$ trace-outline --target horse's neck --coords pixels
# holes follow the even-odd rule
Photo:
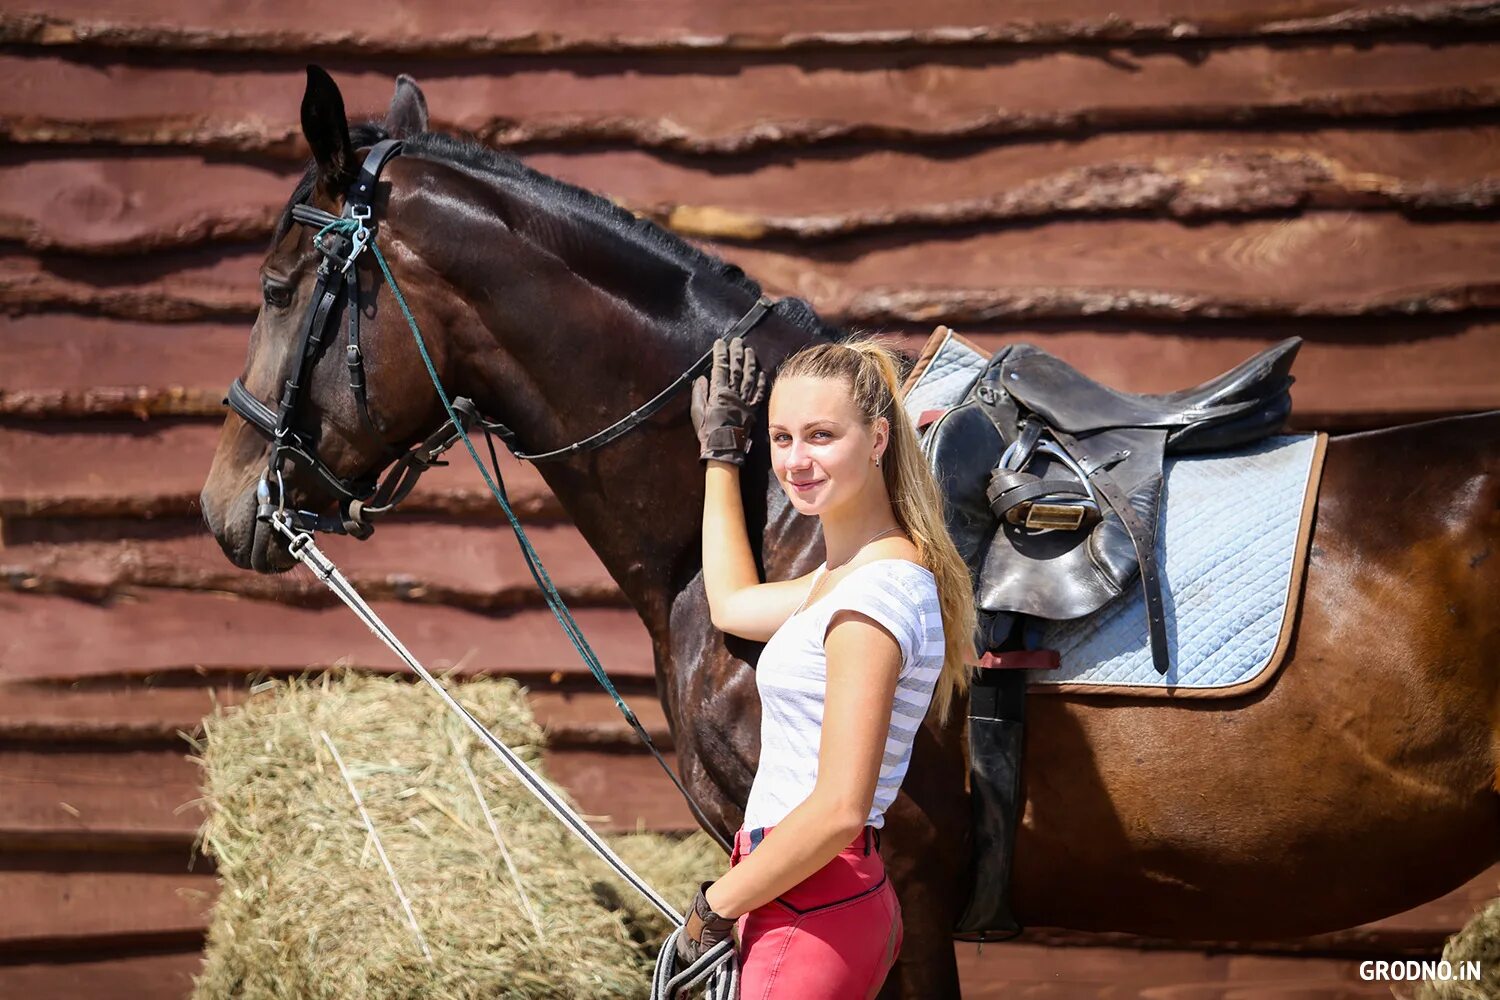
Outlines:
[[[500,254],[490,257],[493,275],[465,275],[459,285],[471,302],[489,300],[476,311],[485,329],[484,344],[472,339],[460,366],[486,383],[472,388],[481,406],[513,427],[524,451],[546,450],[578,441],[622,418],[670,383],[737,321],[755,300],[745,289],[709,273],[682,283],[619,280],[633,262],[615,260],[607,289],[589,279],[601,266],[597,250],[584,260],[569,260],[569,246],[558,246],[553,253],[520,260]],[[537,462],[537,470],[659,642],[666,638],[671,603],[701,566],[701,519],[705,479],[688,413],[690,392],[686,389],[660,413],[602,448],[567,460]],[[768,576],[782,571],[783,540],[793,559],[806,547],[801,517],[776,512],[766,533],[767,510],[786,506],[766,462],[764,438],[746,473],[746,514],[752,537],[761,540]],[[811,333],[773,313],[766,315],[748,336],[767,371],[811,338]],[[476,290],[506,286],[506,270],[529,274],[528,284],[480,298]]]

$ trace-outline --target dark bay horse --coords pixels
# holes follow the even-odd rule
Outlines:
[[[1025,766],[1026,807],[1015,858],[1014,909],[1023,923],[1190,939],[1271,939],[1341,928],[1404,910],[1454,888],[1500,858],[1500,743],[1500,412],[1330,440],[1293,652],[1273,684],[1240,698],[1203,702],[1051,695],[1031,699]],[[403,77],[384,125],[348,129],[340,92],[321,71],[310,70],[302,123],[316,162],[293,198],[336,213],[365,146],[385,133],[407,138],[375,202],[379,243],[424,332],[445,385],[513,429],[527,451],[575,442],[633,410],[689,365],[757,300],[759,288],[741,273],[598,197],[533,172],[511,157],[428,132],[422,94]],[[644,621],[654,644],[659,694],[673,732],[683,779],[721,835],[737,829],[756,765],[759,714],[752,667],[759,648],[712,629],[700,576],[701,469],[685,396],[609,446],[537,468]],[[929,998],[959,995],[950,931],[965,901],[970,842],[963,725],[927,722],[886,829],[885,849],[906,919],[906,945],[884,995]],[[410,444],[441,423],[442,412],[403,320],[372,266],[361,270],[369,408],[388,444]],[[267,440],[233,414],[226,420],[201,499],[204,518],[232,562],[259,572],[285,571],[294,560],[256,517],[254,488],[267,459]],[[317,264],[308,229],[282,221],[262,269],[265,303],[254,326],[243,381],[250,392],[274,405]],[[806,573],[823,555],[815,523],[794,513],[768,471],[763,427],[744,480],[747,516],[766,580]],[[346,478],[370,473],[383,452],[357,414],[337,347],[313,369],[305,419],[323,460]],[[750,338],[768,368],[811,339],[838,335],[797,300],[782,300]],[[285,484],[295,504],[326,511],[333,499],[304,476]]]

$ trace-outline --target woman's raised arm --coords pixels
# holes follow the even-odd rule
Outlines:
[[[702,538],[703,574],[712,622],[717,629],[755,641],[766,641],[794,611],[806,593],[811,574],[795,580],[761,583],[746,527],[739,472],[749,446],[749,427],[755,409],[766,396],[766,376],[757,366],[754,351],[737,338],[715,343],[711,377],[698,379],[693,390],[692,419],[700,441],[700,458],[707,463]]]

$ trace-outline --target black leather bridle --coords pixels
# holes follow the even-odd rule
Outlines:
[[[238,377],[231,383],[224,403],[271,440],[268,463],[257,487],[257,519],[266,520],[278,510],[299,530],[346,534],[362,539],[374,532],[372,517],[389,513],[412,491],[421,475],[434,466],[447,464],[439,459],[474,426],[500,437],[517,458],[534,462],[561,459],[608,444],[648,419],[711,364],[712,348],[650,401],[598,432],[564,447],[537,453],[520,452],[514,432],[501,423],[483,418],[471,400],[458,396],[452,400],[453,416],[418,444],[404,451],[387,446],[369,407],[360,334],[358,260],[375,236],[371,207],[382,170],[402,149],[401,140],[385,139],[372,146],[356,180],[346,194],[343,215],[336,216],[306,204],[293,205],[291,216],[299,224],[320,227],[314,245],[322,256],[312,296],[300,326],[292,371],[285,381],[275,410],[249,392]],[[347,315],[346,368],[360,421],[385,452],[373,475],[358,480],[341,477],[317,456],[312,438],[295,427],[313,370],[327,343],[336,337],[340,305]],[[282,466],[288,461],[311,472],[340,502],[338,516],[286,509]],[[762,296],[724,335],[728,339],[748,333],[772,308],[771,300]]]

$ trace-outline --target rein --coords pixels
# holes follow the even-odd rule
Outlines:
[[[614,685],[552,582],[508,500],[491,434],[500,437],[518,458],[535,462],[562,459],[609,444],[652,416],[712,363],[712,346],[660,393],[615,423],[570,445],[538,453],[519,452],[513,430],[480,416],[471,399],[450,396],[442,384],[416,320],[373,236],[371,203],[382,166],[401,151],[401,142],[387,139],[374,145],[345,201],[344,214],[336,216],[305,204],[292,207],[298,223],[320,226],[313,243],[323,255],[314,294],[299,335],[297,368],[285,383],[275,412],[247,391],[239,378],[231,384],[225,403],[272,440],[268,465],[257,486],[258,516],[287,540],[289,553],[304,564],[465,721],[558,819],[677,926],[660,952],[653,978],[652,998],[676,998],[705,983],[712,1000],[731,1000],[738,992],[738,965],[732,938],[720,943],[685,969],[673,975],[673,954],[683,918],[631,870],[554,791],[466,710],[406,649],[313,541],[313,532],[345,533],[363,540],[375,530],[369,517],[389,512],[409,494],[423,472],[441,463],[440,456],[461,441],[511,525],[531,575],[576,651],[683,797],[698,822],[728,853],[731,846],[717,834]],[[310,441],[294,428],[296,414],[341,294],[349,314],[346,362],[362,421],[380,437],[366,400],[362,356],[358,343],[358,258],[368,249],[405,318],[448,420],[426,439],[400,455],[380,481],[356,484],[340,477],[320,461]],[[280,466],[288,459],[309,469],[345,501],[338,519],[288,508]],[[746,335],[773,307],[764,295],[732,327],[727,337]],[[494,477],[481,458],[468,432],[477,425],[484,433]]]

